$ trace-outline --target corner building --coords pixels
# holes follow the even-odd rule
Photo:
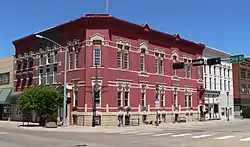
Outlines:
[[[174,118],[174,114],[178,113],[178,120],[183,120],[194,121],[198,119],[199,94],[198,89],[203,83],[202,79],[203,71],[202,67],[191,67],[191,60],[201,58],[204,46],[181,38],[178,34],[170,35],[154,30],[147,24],[143,25],[139,25],[107,15],[89,14],[84,17],[75,20],[17,40],[12,43],[15,45],[17,58],[16,67],[15,91],[20,91],[25,87],[32,85],[42,84],[49,85],[59,85],[63,83],[64,57],[65,50],[45,40],[36,38],[37,34],[47,37],[55,41],[68,48],[67,73],[67,81],[68,97],[72,98],[72,103],[68,105],[68,119],[71,124],[73,123],[72,115],[77,114],[78,118],[76,123],[80,125],[91,125],[92,115],[92,96],[91,91],[94,85],[95,73],[95,62],[98,66],[98,80],[101,90],[100,98],[96,99],[97,107],[97,114],[100,120],[100,125],[117,125],[117,117],[118,113],[126,113],[122,110],[118,112],[118,108],[125,108],[130,107],[131,120],[130,124],[146,121],[154,121],[156,114],[155,101],[157,96],[160,101],[160,106],[159,113],[161,122],[172,122]],[[175,62],[186,62],[185,69],[173,70],[171,65]]]

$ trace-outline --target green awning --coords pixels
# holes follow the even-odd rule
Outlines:
[[[12,91],[12,88],[0,88],[0,104],[10,104],[10,95]]]

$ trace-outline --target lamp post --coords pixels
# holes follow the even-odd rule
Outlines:
[[[227,121],[229,121],[229,92],[228,91],[226,92],[227,96]]]
[[[66,123],[66,104],[67,106],[66,102],[67,98],[66,88],[67,80],[66,82],[67,77],[66,79],[67,75],[67,47],[65,47],[49,38],[39,35],[34,35],[38,38],[43,39],[51,42],[57,45],[65,50],[64,66],[64,92],[63,107],[63,124],[64,126],[68,125]]]

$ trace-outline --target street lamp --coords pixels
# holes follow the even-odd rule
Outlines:
[[[66,123],[66,104],[67,106],[66,102],[67,98],[66,89],[67,80],[66,82],[67,72],[66,73],[67,69],[67,47],[65,47],[49,38],[39,35],[35,35],[35,37],[42,39],[48,40],[49,41],[57,45],[65,50],[65,54],[64,63],[65,61],[64,68],[64,92],[63,107],[63,124],[64,126],[68,125]]]
[[[227,96],[227,121],[229,121],[229,92],[228,91],[226,92]]]

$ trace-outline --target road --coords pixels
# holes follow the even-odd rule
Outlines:
[[[203,147],[235,147],[233,146],[242,147],[250,147],[250,120],[240,120],[237,121],[218,123],[217,122],[213,123],[201,124],[199,123],[191,125],[168,125],[166,124],[154,129],[145,129],[129,128],[125,130],[110,129],[109,131],[97,132],[68,132],[46,131],[35,131],[31,129],[12,128],[0,125],[0,146],[17,147],[65,147],[87,146],[88,147],[139,147],[137,146],[146,147],[150,146],[155,147]]]

